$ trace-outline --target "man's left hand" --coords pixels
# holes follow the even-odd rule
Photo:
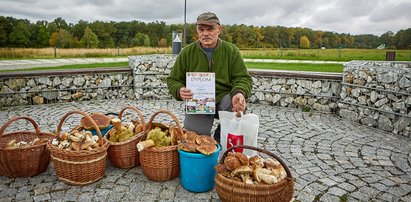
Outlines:
[[[233,105],[232,111],[235,112],[244,112],[246,107],[246,103],[244,95],[242,93],[238,93],[232,97],[232,107]]]

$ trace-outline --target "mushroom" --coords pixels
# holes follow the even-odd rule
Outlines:
[[[205,135],[198,135],[196,139],[196,143],[200,145],[204,142],[210,143],[213,144],[217,144],[217,142],[213,137]]]
[[[10,140],[6,145],[7,148],[12,148],[16,147],[16,140],[14,139],[12,140]]]
[[[191,131],[187,131],[184,135],[183,133],[182,140],[183,142],[187,142],[196,143],[196,139],[198,135],[197,133]]]
[[[272,171],[269,170],[265,168],[257,167],[253,172],[253,176],[256,181],[259,182],[263,181],[264,182],[268,184],[273,184],[278,182],[278,180],[276,176],[272,175]]]
[[[224,165],[228,167],[227,168],[231,171],[232,171],[241,166],[241,163],[239,159],[235,157],[232,153],[228,153],[230,154],[224,159]]]
[[[199,145],[196,149],[201,153],[205,155],[210,155],[214,153],[216,150],[217,152],[217,147],[216,145],[211,143],[203,142],[203,143]]]
[[[217,164],[219,165],[215,166],[215,171],[216,169],[217,173],[219,173],[226,177],[229,177],[230,175],[231,174],[229,169],[223,164]]]
[[[179,128],[175,126],[172,126],[169,128],[169,132],[171,136],[171,141],[172,145],[176,145],[179,144],[182,139],[183,134],[181,134]]]
[[[245,166],[246,165],[248,165],[248,160],[247,156],[241,153],[234,153],[234,155],[238,160],[239,158],[240,163]]]
[[[254,168],[252,169],[260,168],[264,167],[264,159],[261,157],[257,155],[254,156],[249,159],[249,164]]]
[[[247,184],[253,184],[251,177],[251,176],[253,173],[253,171],[251,167],[249,166],[240,166],[231,172],[231,176],[234,177],[238,177],[242,179],[242,181],[246,183]]]
[[[186,142],[179,144],[179,149],[180,149],[187,152],[196,152],[197,150],[198,145],[194,143]]]

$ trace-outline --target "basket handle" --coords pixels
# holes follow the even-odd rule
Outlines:
[[[118,117],[121,121],[121,119],[125,110],[128,109],[134,110],[138,114],[141,121],[143,127],[143,131],[145,131],[146,127],[146,125],[144,117],[140,110],[136,107],[132,106],[126,106],[128,107],[124,107],[120,112],[118,115]]]
[[[1,127],[0,132],[0,140],[3,135],[7,127],[13,123],[15,121],[22,119],[29,120],[27,121],[31,122],[35,130],[36,134],[42,133],[41,132],[38,125],[32,118],[24,116],[17,116],[19,117],[14,117],[10,119]]]
[[[288,167],[283,160],[276,155],[269,151],[252,146],[244,145],[238,145],[231,147],[226,150],[221,158],[219,163],[222,164],[223,164],[226,157],[231,150],[238,148],[243,148],[253,150],[264,153],[274,158],[278,161],[280,162],[280,163],[284,168],[286,172],[288,177],[292,178],[292,175]]]
[[[70,111],[63,116],[59,123],[58,128],[57,126],[56,136],[59,137],[60,137],[61,128],[64,122],[69,115],[74,114],[78,114],[82,115],[92,123],[97,133],[99,138],[98,142],[101,147],[103,145],[103,141],[101,132],[99,128],[93,119],[86,113],[81,111],[75,110],[72,111]]]
[[[146,131],[142,139],[145,140],[148,133],[151,129],[153,124],[153,121],[156,116],[161,113],[164,113],[170,115],[173,119],[177,126],[180,134],[184,134],[180,123],[178,119],[174,114],[167,110],[161,109],[160,110],[154,113],[151,117],[148,123],[148,126]]]

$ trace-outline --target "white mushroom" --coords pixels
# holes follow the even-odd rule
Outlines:
[[[253,169],[249,166],[241,166],[235,169],[235,170],[231,172],[231,176],[234,177],[240,177],[244,183],[245,182],[252,183],[251,176],[253,172]]]

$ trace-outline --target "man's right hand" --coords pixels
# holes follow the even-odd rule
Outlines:
[[[184,100],[192,99],[193,98],[193,94],[190,89],[183,87],[182,88],[181,87],[179,91],[180,97],[183,101]]]

